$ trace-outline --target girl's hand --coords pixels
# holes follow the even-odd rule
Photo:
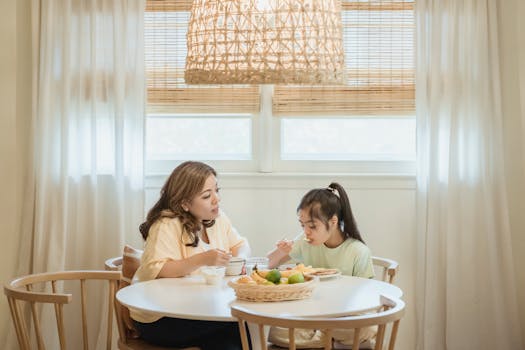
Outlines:
[[[219,249],[211,249],[207,251],[203,253],[202,253],[204,258],[203,260],[205,265],[214,266],[225,266],[228,264],[231,257],[231,254]]]
[[[293,242],[292,240],[288,240],[284,238],[276,242],[276,248],[272,251],[267,254],[269,261],[269,268],[272,269],[284,262],[290,260],[289,254],[292,250]]]
[[[276,244],[277,249],[282,253],[286,255],[287,255],[291,252],[293,244],[293,242],[292,240],[282,239],[283,240],[279,240]]]

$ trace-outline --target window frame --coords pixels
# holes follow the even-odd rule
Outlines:
[[[202,159],[222,172],[239,173],[265,173],[286,174],[290,173],[307,174],[334,173],[339,174],[373,174],[414,175],[416,169],[415,160],[325,160],[284,160],[280,158],[281,152],[281,116],[273,116],[273,85],[261,85],[259,93],[259,112],[247,113],[251,116],[252,156],[251,160],[226,160]],[[346,0],[345,10],[365,10],[374,11],[387,9],[408,9],[413,7],[413,1],[397,0],[392,0],[390,5],[380,4],[369,4],[358,1]],[[174,159],[170,160],[149,160],[145,150],[144,155],[145,175],[167,174],[182,161]],[[148,2],[151,11],[157,5],[161,10],[166,6],[174,11],[188,11],[192,2],[188,0],[166,0],[164,6],[159,2]],[[350,119],[356,116],[338,115],[337,118]],[[181,113],[173,116],[176,118],[190,115],[190,113]],[[309,114],[308,119],[318,118]],[[145,118],[149,118],[150,114],[146,111]],[[207,113],[200,113],[204,117]],[[221,113],[226,117],[227,113]],[[378,118],[382,115],[377,113]]]

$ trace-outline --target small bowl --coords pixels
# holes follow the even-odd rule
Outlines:
[[[220,284],[222,280],[225,275],[226,268],[223,266],[205,266],[201,268],[201,273],[204,277],[206,282],[206,284],[212,285],[216,285]]]
[[[228,276],[236,276],[241,274],[242,273],[245,262],[245,258],[236,257],[232,257],[229,262],[226,268],[225,274]]]

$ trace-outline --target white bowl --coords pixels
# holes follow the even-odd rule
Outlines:
[[[200,272],[204,276],[206,283],[207,284],[211,285],[215,285],[220,284],[222,280],[225,275],[226,268],[223,266],[204,266],[205,267],[202,267]]]
[[[239,275],[242,273],[245,262],[245,258],[236,257],[232,257],[229,262],[226,268],[225,274],[228,276],[234,276]]]

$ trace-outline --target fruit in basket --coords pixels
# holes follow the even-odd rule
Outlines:
[[[256,284],[256,283],[251,277],[247,276],[241,276],[237,281],[237,283],[242,284]]]
[[[253,269],[255,271],[262,277],[265,278],[267,273],[270,271],[266,269],[259,269],[256,264]]]
[[[301,273],[295,273],[288,277],[288,284],[302,283],[305,282],[304,275]]]
[[[272,269],[265,275],[266,280],[276,284],[280,283],[281,275],[280,271],[276,269]]]
[[[251,278],[258,284],[262,284],[266,282],[267,282],[267,280],[259,275],[257,271],[257,270],[254,269],[250,275]]]
[[[287,278],[293,274],[299,272],[296,270],[292,269],[288,269],[286,270],[282,270],[281,273],[281,277],[283,277]]]

